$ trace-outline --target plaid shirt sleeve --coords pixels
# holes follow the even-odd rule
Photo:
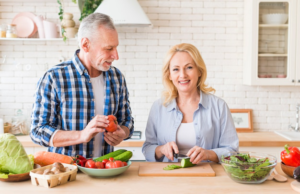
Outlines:
[[[56,112],[57,114],[57,92],[55,89],[55,83],[51,74],[51,72],[47,72],[39,81],[37,85],[37,89],[35,95],[35,101],[33,105],[32,120],[30,136],[33,142],[42,146],[49,147],[49,143],[52,135],[56,129],[57,125]]]

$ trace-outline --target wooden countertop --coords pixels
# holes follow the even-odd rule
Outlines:
[[[130,194],[139,193],[182,193],[180,194],[189,193],[265,193],[287,193],[291,194],[296,192],[291,188],[290,184],[294,179],[288,177],[288,181],[284,183],[280,183],[275,181],[266,181],[260,184],[244,184],[236,183],[227,176],[223,168],[220,164],[212,164],[212,167],[216,173],[216,177],[142,177],[138,176],[138,171],[140,162],[133,162],[127,171],[118,176],[110,178],[92,178],[82,173],[78,173],[76,180],[53,188],[46,188],[39,186],[33,186],[30,180],[23,182],[12,183],[0,182],[0,193],[15,193],[30,194],[41,193],[45,194],[62,193],[66,194],[70,193],[94,193],[98,191],[102,193],[126,193]],[[287,176],[280,170],[280,165],[277,165],[276,168],[278,173]]]
[[[240,147],[282,147],[286,144],[288,144],[292,146],[300,147],[300,141],[291,141],[273,132],[254,132],[252,133],[238,133],[238,135],[240,142]],[[142,147],[142,146],[144,142],[143,140],[128,140],[120,143],[117,147]],[[29,136],[17,136],[17,137],[24,147],[41,147],[38,145],[33,143],[30,138]]]

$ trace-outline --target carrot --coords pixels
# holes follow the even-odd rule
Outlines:
[[[49,152],[43,151],[38,151],[40,152],[36,152],[34,156],[34,163],[43,166],[50,165],[56,162],[64,163],[68,164],[72,164],[74,163],[72,157],[56,153]]]

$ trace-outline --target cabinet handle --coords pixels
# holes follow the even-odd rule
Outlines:
[[[292,82],[294,83],[295,81],[293,78]]]
[[[298,83],[300,83],[300,80],[298,80]]]

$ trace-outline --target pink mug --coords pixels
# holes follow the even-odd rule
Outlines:
[[[49,21],[43,20],[43,24],[44,28],[45,38],[58,38],[60,33],[60,29],[59,25]]]

